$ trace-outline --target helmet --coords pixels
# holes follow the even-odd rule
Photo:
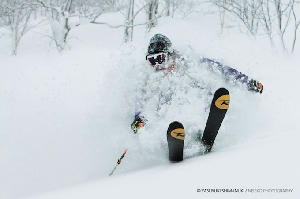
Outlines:
[[[165,36],[161,34],[155,34],[150,40],[150,42],[148,48],[148,54],[154,54],[163,52],[165,53],[169,53],[171,49],[172,44],[170,40]]]

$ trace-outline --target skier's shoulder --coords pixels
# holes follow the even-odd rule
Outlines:
[[[171,55],[172,59],[176,60],[174,59],[178,59],[183,56],[179,53],[180,52],[175,49],[174,49],[170,52],[170,57]]]

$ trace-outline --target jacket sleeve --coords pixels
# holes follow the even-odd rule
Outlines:
[[[247,84],[248,82],[249,77],[246,75],[228,66],[224,65],[221,63],[215,60],[207,58],[203,58],[199,60],[201,63],[205,63],[209,64],[210,67],[219,71],[224,75],[226,79],[230,80],[230,79],[238,81],[242,83]]]

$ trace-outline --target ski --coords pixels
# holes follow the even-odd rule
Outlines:
[[[203,133],[202,140],[201,138],[202,142],[206,147],[206,151],[204,152],[210,152],[223,120],[229,107],[229,103],[230,99],[229,92],[228,90],[224,88],[220,88],[215,92],[211,105],[209,115],[207,120],[205,129]]]
[[[212,101],[208,118],[206,124],[205,130],[203,131],[203,135],[201,139],[202,144],[206,147],[204,153],[210,152],[215,140],[226,113],[229,107],[229,103],[230,99],[229,92],[226,88],[219,88],[215,93]],[[172,162],[178,162],[183,160],[184,141],[185,135],[184,128],[182,124],[176,121],[170,124],[167,133],[167,138],[169,153],[169,160]]]
[[[182,161],[183,159],[184,140],[185,135],[184,134],[184,128],[182,124],[176,121],[170,124],[168,129],[167,132],[167,137],[169,152],[169,159],[171,162],[175,162]]]

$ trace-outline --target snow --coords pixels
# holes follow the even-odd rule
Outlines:
[[[105,198],[142,198],[197,198],[201,197],[208,198],[264,198],[268,197],[277,198],[296,198],[300,195],[296,183],[299,179],[299,173],[295,175],[295,172],[298,168],[295,159],[290,163],[291,159],[286,154],[286,148],[280,143],[285,139],[285,135],[279,135],[270,138],[253,142],[250,144],[231,147],[222,149],[200,157],[187,159],[183,162],[175,164],[169,163],[145,170],[141,170],[134,172],[116,175],[70,188],[29,198],[35,199],[66,198],[99,198],[99,196]],[[244,193],[219,193],[197,192],[198,189],[243,189]],[[294,133],[289,134],[293,140],[291,143],[291,156],[296,155],[299,150],[297,146],[297,139],[298,135]],[[270,189],[294,189],[292,193],[277,193],[273,190],[273,194]],[[289,169],[282,172],[282,161],[290,162]],[[261,192],[253,193],[249,192],[252,188]],[[127,164],[128,162],[125,157],[123,164]]]
[[[219,33],[218,16],[194,14],[185,19],[161,19],[158,27],[154,28],[150,34],[145,34],[145,27],[140,26],[134,29],[134,41],[128,44],[122,44],[123,29],[113,29],[106,26],[96,25],[79,26],[71,32],[69,43],[71,49],[61,54],[56,52],[55,47],[49,46],[49,39],[43,35],[51,31],[49,27],[42,27],[26,34],[22,40],[16,57],[10,57],[8,38],[7,34],[0,38],[0,198],[28,198],[32,199],[63,198],[197,198],[299,198],[300,162],[298,158],[300,150],[298,143],[299,137],[298,117],[299,108],[296,104],[299,98],[297,90],[299,72],[297,50],[293,56],[286,57],[274,54],[269,47],[266,39],[253,39],[234,29],[226,30],[221,36]],[[175,75],[167,78],[173,83],[169,85],[163,74],[154,73],[145,61],[145,54],[150,37],[157,32],[167,35],[173,43],[174,48],[192,59],[188,73],[193,78],[199,78],[213,90],[221,85],[227,87],[231,94],[231,104],[211,154],[186,158],[183,162],[172,164],[168,160],[165,134],[168,124],[174,120],[182,121],[188,133],[204,127],[208,113],[206,107],[210,100],[209,96],[199,96],[201,92],[188,86],[191,80],[184,76]],[[137,136],[132,133],[130,127],[133,118],[136,95],[142,88],[142,82],[150,74],[150,79],[146,88],[150,96],[153,91],[175,89],[179,93],[180,89],[186,89],[187,93],[182,99],[189,99],[190,106],[179,100],[174,100],[170,106],[162,106],[158,119],[152,111],[156,106],[155,95],[146,106],[145,115],[149,121],[147,128],[141,130]],[[238,86],[226,84],[219,78],[212,78],[208,72],[195,65],[195,60],[201,56],[214,58],[264,83],[264,91],[262,95],[251,93]],[[213,193],[197,192],[197,189],[293,189],[293,193]],[[185,158],[199,149],[191,136],[187,135]],[[126,148],[128,152],[112,177],[107,177]],[[112,23],[116,23],[119,16],[109,14],[101,16],[103,21],[111,18]]]
[[[89,24],[91,20],[87,18],[80,18],[79,21],[80,25],[85,25]]]

